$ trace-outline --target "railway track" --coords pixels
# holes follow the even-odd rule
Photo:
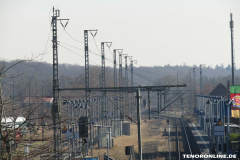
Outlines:
[[[175,118],[176,123],[177,133],[179,133],[178,132],[180,128],[180,133],[181,134],[177,134],[177,138],[178,146],[177,144],[178,148],[178,155],[179,159],[183,159],[183,154],[192,154],[191,146],[190,145],[188,136],[186,132],[186,129],[182,120],[182,119]],[[185,141],[188,143],[182,143],[184,150],[185,151],[181,152],[180,147],[179,138],[180,140],[179,135],[183,136],[182,137],[182,142],[183,142],[185,138]],[[182,127],[181,129],[177,122],[180,122],[181,123],[181,127]],[[191,159],[193,160],[193,158]]]
[[[162,153],[161,156],[153,158],[152,157],[150,153],[148,154],[149,151],[144,151],[143,149],[143,153],[145,152],[143,159],[169,159],[169,155],[172,159],[180,160],[184,159],[182,154],[200,154],[200,152],[193,136],[191,130],[188,125],[188,120],[184,119],[161,115],[160,116],[154,115],[152,113],[151,118],[150,123],[155,123],[156,120],[164,119],[165,124],[163,123],[162,122],[160,126],[159,124],[159,128],[165,128],[165,135],[164,133],[165,138],[168,137],[167,126],[167,121],[168,119],[171,126],[170,141],[171,149],[170,147],[170,156],[169,153],[168,144],[169,143],[165,143],[166,149],[159,153]],[[146,110],[142,112],[142,116],[143,116],[147,117],[148,113],[148,111]],[[146,156],[149,155],[149,158]]]
[[[160,116],[162,117],[169,120],[172,120],[172,125],[175,120],[175,126],[176,136],[175,134],[171,134],[172,139],[174,136],[176,139],[176,149],[175,156],[173,152],[172,155],[174,156],[170,159],[177,159],[181,160],[184,159],[183,156],[183,154],[200,154],[200,152],[194,138],[186,120],[179,118],[172,117],[166,116]],[[191,159],[193,160],[193,158]]]

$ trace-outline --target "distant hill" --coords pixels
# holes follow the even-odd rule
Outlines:
[[[8,75],[22,74],[22,80],[16,79],[15,78],[15,82],[19,81],[19,84],[14,87],[19,86],[15,89],[16,93],[21,92],[27,95],[28,90],[26,85],[27,85],[30,78],[33,78],[31,84],[39,90],[35,93],[40,95],[41,86],[43,86],[44,94],[51,95],[52,85],[52,64],[47,63],[43,62],[24,62],[19,64],[18,64],[7,71]],[[186,66],[173,66],[167,65],[165,66],[160,66],[148,67],[142,66],[138,67],[134,67],[134,77],[133,75],[135,85],[156,85],[177,84],[177,71],[178,73],[178,83],[181,84],[186,83],[189,87],[189,79],[190,81],[189,73],[190,69],[194,67]],[[76,65],[66,64],[60,64],[59,69],[60,87],[72,87],[77,86],[84,87],[85,80],[84,79],[85,67]],[[219,67],[217,65],[216,69],[206,67],[202,69],[203,81],[203,85],[211,84],[210,89],[216,86],[220,82],[226,86],[227,80],[231,80],[231,68],[228,66],[227,68]],[[99,87],[99,76],[101,73],[102,68],[99,66],[90,66],[90,86]],[[106,86],[113,86],[113,68],[107,66],[106,71]],[[6,82],[11,82],[14,80],[11,78],[5,78],[6,81],[2,81],[4,94],[6,96],[12,95],[11,86]],[[200,72],[198,67],[193,66],[198,69],[195,70],[196,78],[197,90],[199,87],[199,82]],[[7,68],[12,65],[16,63],[16,61],[6,62],[2,61],[1,64]],[[240,84],[239,70],[235,72],[236,78],[236,84]],[[128,68],[128,80],[131,79],[130,66]],[[191,78],[193,81],[193,71],[191,70]],[[123,66],[123,76],[125,76],[125,69]],[[129,80],[128,85],[131,85],[131,81]],[[118,68],[117,70],[117,76],[118,74]]]

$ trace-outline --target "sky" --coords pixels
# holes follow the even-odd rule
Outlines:
[[[90,65],[101,65],[101,59],[100,55],[101,47],[101,42],[112,42],[110,49],[106,44],[104,47],[107,60],[106,66],[113,66],[112,60],[113,49],[123,49],[123,54],[131,55],[133,60],[137,60],[136,66],[163,66],[169,64],[173,66],[185,64],[189,66],[203,64],[214,67],[221,64],[226,66],[231,63],[231,40],[229,23],[230,19],[230,13],[233,13],[234,30],[235,67],[240,68],[240,36],[240,0],[180,0],[133,0],[129,1],[125,0],[72,0],[68,1],[64,0],[20,0],[16,1],[12,0],[0,0],[0,59],[5,60],[28,59],[39,56],[33,60],[44,62],[52,63],[52,44],[51,19],[53,6],[61,11],[59,19],[70,19],[65,29],[58,20],[58,44],[59,63],[66,63],[84,66],[84,30],[98,29],[98,31],[94,39],[89,31],[89,52]],[[66,21],[60,21],[65,25]],[[128,58],[127,64],[131,63]],[[122,63],[125,64],[124,58]]]

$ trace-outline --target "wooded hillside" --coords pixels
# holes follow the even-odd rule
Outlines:
[[[29,86],[30,88],[30,94],[33,96],[42,96],[42,89],[43,91],[43,96],[52,96],[52,64],[41,62],[26,62],[18,64],[16,66],[11,68],[8,72],[8,78],[2,79],[3,89],[3,93],[5,97],[13,96],[13,81],[14,83],[14,94],[21,100],[28,96],[29,96]],[[159,66],[150,67],[138,66],[134,64],[133,74],[134,80],[134,85],[164,85],[171,84],[171,85],[179,83],[180,84],[187,84],[189,90],[189,84],[190,79],[189,75],[190,69],[197,68],[195,69],[197,89],[197,93],[199,93],[199,84],[200,72],[199,67],[195,66],[173,66],[167,65],[163,67]],[[70,87],[84,87],[85,85],[84,73],[85,67],[76,65],[66,64],[59,64],[59,72],[60,86],[61,88]],[[207,94],[219,83],[223,83],[226,87],[227,80],[231,80],[231,67],[216,66],[214,69],[210,67],[205,67],[202,69],[203,83],[203,94]],[[99,87],[99,76],[101,73],[101,66],[90,66],[90,87]],[[106,71],[106,86],[113,86],[113,68],[107,66]],[[235,72],[235,83],[240,84],[239,70]],[[128,85],[131,86],[131,70],[129,65],[128,68]],[[17,62],[15,60],[10,62],[2,62],[6,68]],[[69,92],[65,92],[60,96],[70,96],[75,94]],[[191,80],[193,80],[193,70],[191,70]],[[123,66],[123,78],[125,75],[125,69]],[[18,74],[19,76],[15,78],[10,76]],[[117,75],[118,73],[118,67],[117,69]],[[178,72],[178,78],[176,77]]]

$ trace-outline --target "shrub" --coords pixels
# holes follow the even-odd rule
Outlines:
[[[235,134],[230,134],[230,141],[239,141],[240,139],[240,134],[238,133],[233,133]]]

